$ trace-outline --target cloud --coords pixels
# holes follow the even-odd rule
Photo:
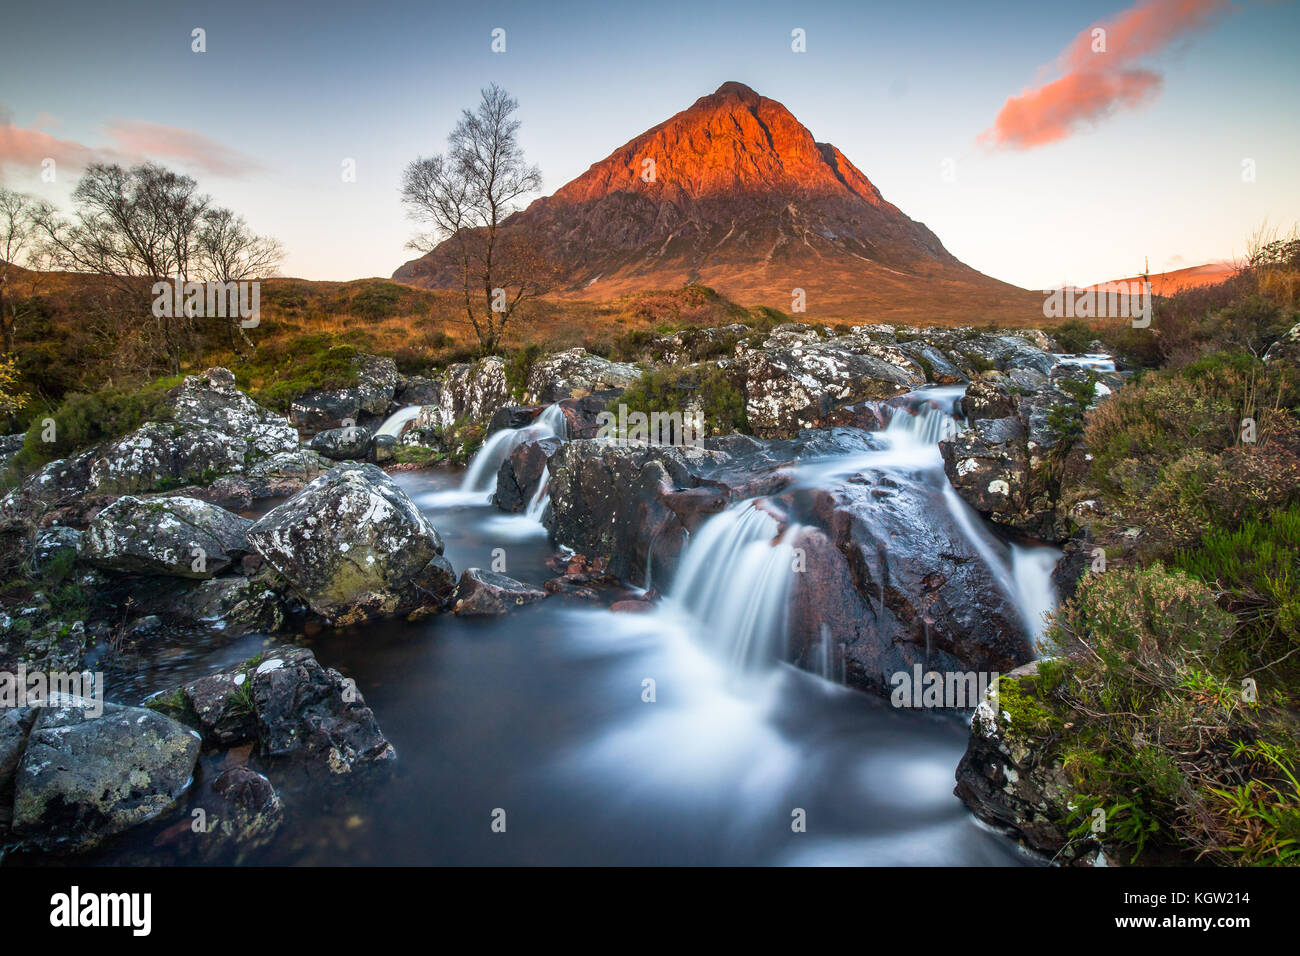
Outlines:
[[[1086,125],[1096,123],[1117,110],[1135,108],[1159,94],[1164,79],[1158,72],[1141,64],[1142,59],[1158,54],[1177,39],[1208,26],[1230,6],[1229,0],[1144,0],[1108,21],[1080,32],[1055,61],[1055,69],[1064,75],[1007,99],[991,126],[978,137],[981,143],[996,148],[1028,149],[1065,139]]]
[[[143,121],[117,120],[107,125],[104,130],[124,152],[178,161],[183,165],[220,176],[237,177],[260,168],[255,162],[238,151],[191,130]]]
[[[82,168],[93,162],[133,164],[152,159],[174,162],[190,170],[234,179],[260,169],[257,163],[240,152],[192,130],[135,120],[113,120],[102,128],[111,143],[99,146],[89,146],[77,141],[57,138],[35,127],[14,126],[12,111],[0,102],[0,172],[9,166],[38,171],[45,159],[52,159],[60,166]],[[54,119],[42,113],[43,125],[54,125]]]

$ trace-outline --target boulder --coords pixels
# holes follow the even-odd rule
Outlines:
[[[1070,842],[1070,801],[1075,789],[1058,758],[1045,758],[1040,743],[1017,726],[1014,717],[1000,706],[1000,684],[1013,681],[1021,685],[1021,696],[1030,696],[1039,671],[1037,660],[1001,676],[973,716],[967,749],[957,768],[955,793],[982,821],[1020,837],[1031,848],[1070,862],[1088,850],[1087,842]]]
[[[1007,523],[1016,523],[1025,508],[1030,477],[1024,427],[1019,418],[1013,414],[1003,418],[976,420],[972,427],[945,441],[942,446],[946,473],[953,487],[964,500],[982,514],[1001,519]]]
[[[456,577],[443,555],[443,543],[436,529],[397,485],[375,465],[351,463],[336,466],[257,521],[247,533],[250,544],[318,614],[344,625],[373,618],[437,609],[449,598]]]
[[[307,434],[314,434],[324,430],[359,424],[364,420],[385,415],[405,380],[398,371],[394,359],[388,357],[358,354],[353,363],[357,378],[355,384],[346,388],[314,390],[299,397],[291,403],[290,418],[299,430]]]
[[[500,615],[516,608],[542,600],[547,596],[546,591],[528,585],[502,574],[478,568],[469,568],[464,571],[458,583],[453,601],[454,613],[463,616],[489,616]]]
[[[1032,656],[1025,627],[1010,596],[947,506],[941,489],[923,478],[870,470],[822,490],[800,489],[775,498],[774,503],[802,526],[792,545],[803,550],[806,571],[794,575],[787,652],[791,661],[811,671],[829,667],[852,687],[888,695],[893,674],[910,671],[917,664],[942,672],[1006,672]]]
[[[311,774],[332,779],[391,767],[397,754],[382,732],[354,682],[319,664],[309,649],[287,646],[267,651],[251,671],[252,694],[258,725],[259,750],[269,758],[287,760]]]
[[[245,535],[254,523],[214,505],[196,499],[180,497],[145,499],[125,495],[100,511],[91,522],[80,542],[81,557],[98,567],[116,572],[170,575],[191,578],[209,578],[230,566],[235,557],[249,550]]]
[[[209,861],[239,864],[253,851],[267,845],[280,829],[283,821],[283,808],[278,794],[268,778],[246,767],[231,767],[216,777],[203,801],[209,829],[198,842],[201,858]]]
[[[563,442],[559,438],[553,437],[531,441],[526,441],[514,447],[502,462],[497,477],[497,485],[493,500],[497,507],[506,512],[524,513],[547,474],[547,463]]]
[[[294,494],[332,466],[330,461],[314,451],[300,448],[294,451],[281,452],[259,461],[249,467],[245,477],[252,497],[256,499]]]
[[[16,835],[46,849],[85,850],[122,831],[159,817],[189,788],[200,748],[199,735],[169,717],[146,709],[104,703],[99,716],[87,700],[65,696],[57,705],[40,708],[15,777],[13,828]]]
[[[289,420],[259,405],[236,387],[234,374],[223,368],[210,368],[201,374],[186,377],[173,400],[174,422],[193,428],[210,430],[238,438],[245,443],[247,463],[276,454],[296,450],[299,444],[297,432]]]
[[[256,739],[257,719],[253,708],[252,687],[249,676],[243,669],[231,672],[209,675],[168,693],[158,695],[146,703],[150,708],[165,713],[195,728],[200,734],[204,745],[223,748]]]
[[[376,435],[370,444],[369,457],[373,462],[381,464],[393,461],[396,457],[397,438],[393,435]]]
[[[361,426],[334,428],[319,432],[312,438],[309,447],[320,454],[333,460],[352,460],[365,458],[370,447],[372,435],[369,429]]]
[[[587,352],[580,347],[545,356],[534,363],[528,374],[524,398],[526,402],[548,404],[564,399],[579,398],[597,392],[626,389],[640,381],[642,370],[635,365],[614,362]]]
[[[879,344],[859,335],[820,339],[815,332],[777,329],[757,348],[741,347],[731,368],[743,379],[747,418],[754,434],[770,437],[791,436],[801,429],[822,425],[835,408],[868,399],[882,399],[922,386],[927,380],[921,365],[893,346]]]
[[[506,379],[504,358],[489,356],[472,363],[463,363],[450,366],[444,374],[443,387],[434,422],[422,416],[417,418],[417,427],[427,427],[435,424],[443,430],[449,430],[459,423],[486,424],[497,410],[509,402],[509,390]]]
[[[285,607],[283,598],[269,583],[264,575],[253,578],[242,575],[228,575],[202,581],[174,597],[168,597],[165,608],[169,616],[235,637],[251,633],[275,633],[285,625]]]

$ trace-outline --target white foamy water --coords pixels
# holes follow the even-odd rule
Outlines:
[[[387,435],[395,437],[399,437],[404,430],[407,424],[415,419],[423,406],[417,405],[411,405],[403,408],[389,416],[376,431],[374,435]]]

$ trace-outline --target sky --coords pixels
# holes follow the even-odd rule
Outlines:
[[[70,0],[59,5],[11,4],[0,28],[0,183],[65,205],[84,162],[156,160],[196,177],[205,191],[286,246],[283,274],[316,280],[386,276],[414,254],[405,245],[415,231],[397,196],[403,166],[441,150],[462,109],[475,105],[481,88],[496,81],[519,99],[520,143],[552,192],[624,143],[732,79],[782,103],[822,142],[834,143],[899,209],[930,227],[956,257],[987,274],[1035,290],[1138,274],[1147,258],[1155,271],[1239,258],[1262,225],[1287,230],[1300,219],[1300,63],[1294,53],[1300,10],[1295,2],[1208,0],[1100,0],[1096,2],[713,2],[333,3],[93,3]],[[492,52],[493,30],[505,30],[505,52]],[[55,159],[53,183],[41,178],[46,158]],[[804,31],[806,50],[791,49],[795,29]],[[193,50],[195,29],[204,30],[205,51]],[[1106,30],[1106,49],[1095,49],[1097,27]]]

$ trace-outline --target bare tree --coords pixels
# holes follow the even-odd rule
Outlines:
[[[0,186],[0,333],[3,337],[3,345],[5,353],[13,353],[17,325],[24,314],[17,297],[10,294],[11,280],[21,267],[39,264],[37,244],[38,237],[37,218],[39,203],[29,196]]]
[[[404,173],[401,196],[412,219],[430,226],[430,232],[412,239],[411,248],[446,256],[460,276],[466,315],[485,354],[496,350],[520,303],[547,290],[549,273],[534,241],[519,229],[501,229],[521,198],[542,188],[540,169],[527,165],[516,135],[521,123],[513,117],[519,103],[495,83],[485,90],[476,111],[465,110],[449,137],[447,153],[410,162]]]
[[[196,241],[198,273],[205,279],[223,283],[262,279],[276,275],[285,252],[278,240],[253,233],[243,218],[226,208],[210,208],[204,213]],[[245,332],[238,316],[231,316],[228,325],[231,347],[242,356],[239,341],[250,348],[255,347]]]

